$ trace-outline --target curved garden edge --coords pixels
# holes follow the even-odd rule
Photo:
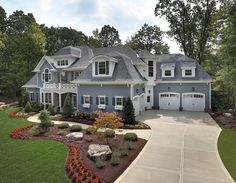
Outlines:
[[[33,139],[31,140],[38,139],[55,140],[60,142],[66,145],[70,149],[69,153],[65,167],[66,167],[66,174],[72,182],[86,182],[89,179],[85,178],[85,177],[94,178],[89,181],[88,182],[102,182],[101,176],[99,172],[96,172],[99,174],[94,174],[92,171],[95,169],[92,166],[92,170],[89,168],[91,164],[86,163],[89,161],[84,161],[87,162],[83,164],[82,160],[83,161],[85,157],[84,147],[80,147],[80,145],[78,145],[74,146],[71,142],[71,144],[64,141],[56,138],[38,137],[27,136],[27,132],[24,130],[28,130],[34,125],[30,125],[30,126],[16,128],[10,135],[12,138],[19,139]],[[118,165],[122,167],[121,169],[120,167],[116,173],[116,176],[113,176],[112,181],[107,181],[109,182],[113,182],[130,166],[140,153],[145,146],[146,142],[143,145],[138,148],[139,150],[136,151],[134,157],[132,154],[131,158],[123,160],[124,161],[128,161],[127,163],[123,165],[124,164]],[[79,154],[75,152],[81,152],[83,153]],[[109,169],[109,166],[105,168]],[[84,176],[83,173],[87,173]],[[71,157],[71,155],[73,156],[75,157]],[[86,164],[89,166],[87,166],[84,164]],[[74,151],[75,153],[71,152]],[[81,169],[82,166],[82,171]]]
[[[221,139],[224,132],[222,131],[227,129],[222,129],[221,127],[217,137],[216,142],[215,141],[217,151],[215,152],[217,152],[216,155],[219,162],[220,162],[225,173],[231,182],[234,183],[236,182],[236,180],[235,180],[233,178],[232,171],[231,173],[229,168],[227,169],[226,167],[230,166],[227,164],[226,163],[224,160],[223,154],[222,153],[224,152],[219,152],[223,150],[223,147],[220,147],[220,144],[219,144],[222,139]],[[234,143],[236,146],[236,139]],[[234,177],[236,179],[236,176],[235,174]],[[229,156],[229,154],[226,155]],[[231,164],[233,164],[232,161]],[[236,172],[236,170],[233,171]],[[234,147],[229,147],[232,148]],[[233,153],[235,152],[230,152]],[[229,130],[228,128],[227,130]]]

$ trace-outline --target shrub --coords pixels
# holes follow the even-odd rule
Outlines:
[[[90,119],[91,117],[91,115],[90,114],[83,111],[78,111],[76,114],[77,117],[81,119]]]
[[[69,127],[69,124],[67,123],[62,123],[58,125],[59,130],[60,129],[64,129]]]
[[[57,135],[64,136],[65,134],[66,133],[62,130],[59,130],[57,133]]]
[[[42,105],[41,107],[40,103],[33,101],[31,101],[32,112],[38,112],[36,113],[40,112],[41,108],[42,110]]]
[[[131,141],[137,141],[138,136],[137,135],[136,133],[126,133],[124,136],[124,140]]]
[[[134,144],[130,143],[127,143],[123,145],[126,146],[128,150],[133,150],[134,148]]]
[[[32,112],[32,108],[30,102],[28,101],[25,106],[24,112],[25,111],[27,113],[28,113]]]
[[[96,167],[100,169],[104,168],[105,164],[105,162],[100,158],[96,158],[95,162],[96,160]]]
[[[125,101],[124,110],[124,114],[123,116],[125,124],[136,124],[135,116],[135,112],[134,109],[133,104],[130,98],[128,96],[126,103]]]
[[[22,107],[26,107],[25,106],[27,103],[28,102],[30,101],[29,97],[29,93],[27,92],[23,92],[21,102],[20,103]]]
[[[63,115],[67,117],[71,117],[73,113],[73,107],[71,101],[70,95],[68,93],[67,95],[64,102],[63,107]]]
[[[39,136],[41,134],[39,130],[39,127],[37,126],[33,126],[29,131],[29,133],[33,136]]]
[[[81,131],[82,128],[81,125],[73,125],[70,127],[70,131],[73,132],[77,132]]]
[[[96,132],[96,128],[94,127],[87,127],[89,128],[85,128],[87,129],[85,130],[87,135],[94,134]]]
[[[55,111],[53,106],[50,104],[48,107],[47,111],[48,111],[50,115],[54,116],[55,115]]]
[[[106,137],[109,138],[111,138],[115,136],[115,131],[110,129],[109,129],[104,132]]]
[[[128,156],[128,148],[125,146],[121,146],[120,148],[120,152],[121,156]]]
[[[54,122],[51,122],[49,126],[49,127],[53,127],[54,126]]]
[[[41,122],[40,124],[40,128],[44,130],[49,130],[47,129],[51,126],[51,122],[47,111],[42,111],[40,114],[39,118]]]
[[[110,162],[111,165],[116,166],[120,164],[120,157],[121,155],[119,151],[114,151],[112,154]]]

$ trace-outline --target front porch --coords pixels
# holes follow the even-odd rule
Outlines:
[[[75,110],[77,109],[77,97],[76,93],[68,92],[64,92],[56,91],[52,92],[46,91],[42,91],[40,97],[41,95],[40,100],[41,100],[40,102],[44,105],[44,109],[46,109],[47,106],[51,104],[57,112],[62,112],[63,105],[66,97],[68,95],[70,96],[72,105]]]

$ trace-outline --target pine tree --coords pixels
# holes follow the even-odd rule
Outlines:
[[[71,117],[71,116],[73,113],[73,109],[70,96],[68,93],[67,95],[64,102],[63,107],[63,115],[67,117]]]
[[[27,113],[32,112],[32,108],[30,102],[28,101],[25,106],[24,112],[25,111]]]
[[[135,112],[134,109],[133,104],[130,98],[128,97],[124,107],[124,120],[125,124],[136,124],[135,116]]]

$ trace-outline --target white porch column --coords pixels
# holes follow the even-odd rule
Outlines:
[[[59,103],[60,111],[62,111],[61,108],[62,107],[61,104],[61,93],[59,93]]]
[[[211,111],[211,83],[209,83],[209,108]]]
[[[54,106],[54,92],[51,92],[51,98],[52,106]]]
[[[46,92],[43,93],[44,97],[44,103],[43,101],[44,105],[44,111],[46,108]]]
[[[133,84],[131,84],[130,87],[130,98],[132,102],[133,99]]]

